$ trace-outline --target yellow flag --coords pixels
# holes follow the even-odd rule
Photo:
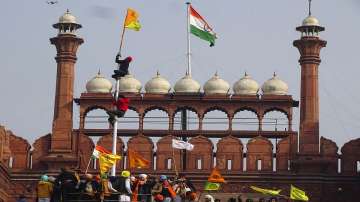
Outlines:
[[[110,154],[100,153],[99,157],[99,161],[100,173],[102,174],[108,172],[111,167],[116,163],[116,160],[120,160],[122,158],[118,155]]]
[[[255,191],[265,194],[271,195],[275,195],[275,196],[280,194],[281,190],[275,190],[265,189],[253,186],[251,186],[249,187]]]
[[[208,180],[209,182],[218,183],[225,183],[225,180],[224,179],[217,168],[213,168],[213,169],[209,177],[208,176]]]
[[[309,201],[309,199],[305,192],[302,190],[293,186],[294,185],[291,185],[290,196],[290,198],[294,200]]]
[[[150,161],[146,159],[141,156],[136,152],[132,150],[129,149],[128,151],[129,163],[129,167],[132,168],[149,168],[150,164]]]
[[[127,11],[127,13],[124,24],[124,27],[130,29],[137,31],[139,31],[141,27],[141,25],[139,21],[138,20],[139,14],[134,10],[130,8],[128,8]]]

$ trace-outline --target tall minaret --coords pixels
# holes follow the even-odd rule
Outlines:
[[[76,34],[77,29],[81,28],[81,25],[76,23],[76,19],[68,10],[64,15],[59,18],[59,22],[53,25],[54,29],[58,29],[58,35],[55,37],[50,39],[51,44],[56,45],[57,54],[55,58],[57,65],[56,90],[55,100],[51,142],[51,153],[62,153],[71,152],[72,148],[73,111],[73,102],[74,80],[74,69],[77,58],[76,53],[79,46],[83,43],[83,39],[78,37]]]
[[[293,45],[298,48],[300,55],[299,62],[301,66],[301,90],[300,113],[300,123],[299,148],[301,154],[305,154],[314,155],[319,154],[319,101],[318,70],[321,61],[320,56],[320,50],[328,43],[320,38],[319,33],[326,29],[320,25],[318,20],[311,15],[311,0],[309,0],[309,16],[303,20],[302,25],[296,28],[297,31],[301,32],[301,39],[293,41]]]

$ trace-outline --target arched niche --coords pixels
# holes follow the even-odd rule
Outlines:
[[[165,130],[169,129],[169,117],[168,112],[164,109],[160,107],[153,107],[145,110],[145,112],[143,120],[143,128],[144,130],[149,129],[156,129]]]
[[[204,116],[202,122],[202,129],[205,130],[217,130],[224,131],[229,129],[229,117],[228,113],[225,109],[219,108],[209,108],[204,112]]]
[[[86,169],[89,162],[89,161],[93,160],[91,158],[94,147],[94,143],[91,138],[85,135],[81,134],[79,134],[78,137],[78,141],[79,141],[77,145],[78,149],[78,166],[81,170],[85,170]],[[89,170],[93,170],[93,166],[89,166]]]
[[[150,167],[146,169],[132,168],[131,169],[139,171],[152,171],[153,169],[153,159],[154,151],[153,153],[154,145],[151,139],[142,135],[138,135],[129,139],[127,145],[128,150],[130,149],[134,151],[150,162]],[[127,154],[127,164],[126,168],[129,168],[129,159]]]
[[[47,169],[46,165],[41,162],[41,158],[47,155],[48,155],[48,151],[50,150],[51,146],[51,134],[47,134],[47,135],[41,137],[36,140],[33,145],[32,158],[32,166],[31,166],[33,170],[43,170]]]
[[[243,145],[240,139],[237,138],[232,136],[228,136],[219,140],[217,144],[216,161],[216,165],[218,169],[223,170],[234,171],[238,171],[242,172],[243,170]]]
[[[175,164],[176,162],[176,167],[178,170],[181,169],[181,150],[172,148],[172,140],[176,138],[176,137],[169,135],[164,137],[163,137],[157,142],[156,161],[156,169],[160,171],[174,171],[175,169]]]
[[[117,164],[116,166],[117,170],[121,170],[123,169],[124,155],[124,143],[120,137],[117,138],[116,149],[116,154],[121,156],[121,159],[115,164]],[[103,147],[107,150],[111,152],[112,152],[113,140],[113,136],[114,135],[110,134],[102,137],[98,140],[97,145],[99,145]]]
[[[279,171],[288,171],[289,169],[289,163],[291,156],[291,140],[290,136],[280,140],[277,144],[276,157],[276,170]]]
[[[101,106],[92,106],[88,108],[87,108],[84,114],[84,128],[87,129],[107,129],[109,128],[108,115],[106,112],[106,108],[105,108]]]
[[[207,138],[203,136],[196,136],[198,137],[191,138],[189,142],[194,145],[194,149],[191,151],[187,151],[187,165],[186,169],[189,171],[199,171],[208,170],[212,169],[213,165],[213,143]]]
[[[342,152],[341,159],[341,167],[342,173],[346,174],[350,174],[355,175],[359,174],[358,169],[358,165],[360,161],[360,138],[349,141],[345,144],[344,145],[341,149],[341,154]]]
[[[174,125],[174,130],[181,130],[182,128],[182,124],[181,119],[182,121],[182,115],[186,122],[186,129],[189,130],[198,130],[199,128],[199,114],[194,108],[188,107],[181,107],[176,109],[174,115],[173,119]]]
[[[262,130],[267,131],[285,131],[289,130],[289,121],[287,112],[281,109],[273,108],[266,110],[263,116],[262,121]]]
[[[29,169],[30,153],[31,146],[28,142],[28,141],[20,137],[14,135],[11,131],[6,131],[9,133],[10,139],[10,148],[12,160],[12,169],[20,170]]]
[[[243,108],[236,111],[232,120],[232,130],[240,130],[257,131],[259,128],[259,120],[258,115],[255,109],[249,108]]]
[[[337,173],[338,171],[338,161],[339,157],[338,152],[338,147],[335,142],[331,140],[324,137],[321,137],[320,140],[320,153],[322,157],[322,158],[327,160],[329,164],[326,168],[326,171],[324,172],[331,173]]]
[[[273,169],[273,162],[272,164],[273,156],[273,146],[271,142],[266,138],[259,136],[249,140],[247,144],[247,171],[272,171]]]

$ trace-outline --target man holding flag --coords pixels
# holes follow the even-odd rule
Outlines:
[[[136,11],[128,7],[126,16],[124,21],[120,44],[119,51],[116,57],[116,62],[118,63],[118,67],[115,71],[116,86],[114,95],[114,99],[115,103],[118,103],[119,99],[119,81],[121,77],[126,76],[124,75],[128,73],[128,66],[132,59],[131,57],[128,57],[124,60],[120,60],[121,54],[121,50],[123,45],[123,41],[126,28],[131,30],[138,31],[140,30],[141,26],[138,19],[139,15]],[[118,130],[116,117],[111,117],[111,113],[109,118],[111,123],[113,123],[113,142],[112,153],[116,158],[117,130]],[[112,169],[112,176],[115,176],[116,172],[116,168],[114,163]],[[116,161],[116,159],[110,158],[102,158],[103,162],[107,160],[111,159]],[[103,168],[106,169],[107,165]]]

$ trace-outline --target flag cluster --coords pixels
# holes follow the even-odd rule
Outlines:
[[[216,34],[210,26],[200,14],[190,5],[189,8],[189,23],[190,33],[210,43],[210,46],[214,46],[215,42],[217,38]],[[133,9],[129,8],[128,8],[124,23],[124,28],[130,29],[135,31],[139,31],[141,29],[141,25],[138,18],[139,18],[139,13]]]
[[[300,189],[295,187],[296,186],[291,185],[290,192],[290,199],[294,200],[305,201],[309,201],[309,198],[304,191]],[[254,186],[251,186],[250,188],[257,192],[268,195],[279,196],[286,197],[282,195],[280,195],[281,190],[277,190],[265,189]]]

